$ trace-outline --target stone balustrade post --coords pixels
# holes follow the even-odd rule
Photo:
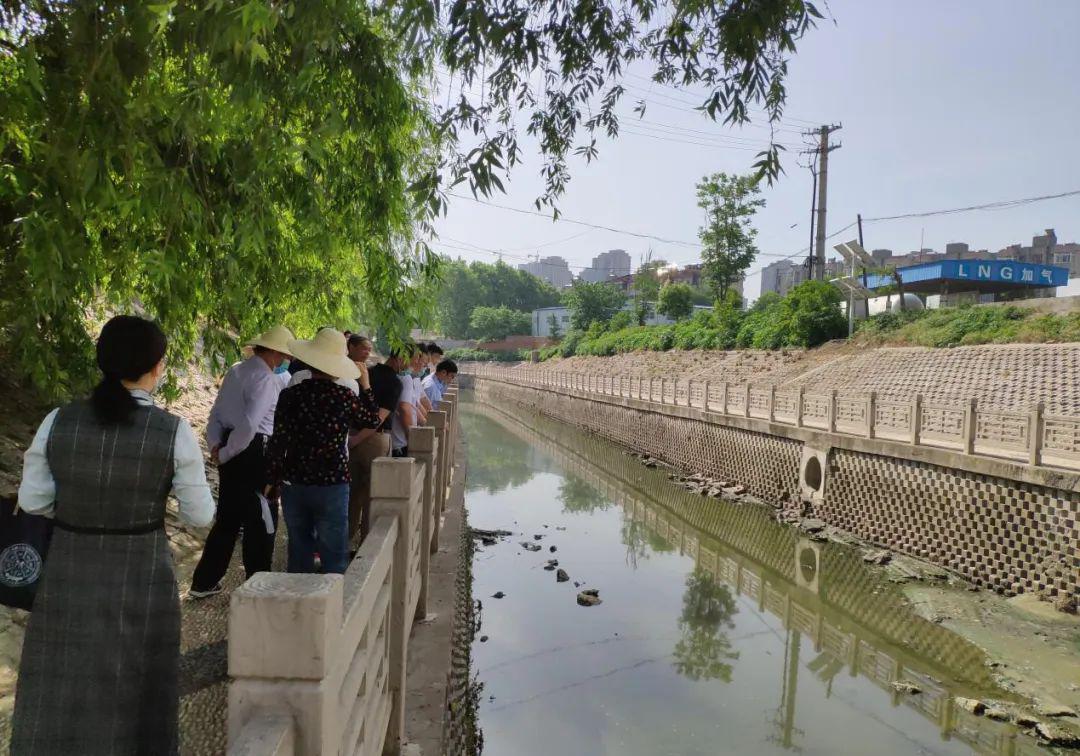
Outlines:
[[[868,396],[867,400],[866,415],[866,432],[867,438],[875,439],[876,407],[877,395],[876,391],[871,391]]]
[[[1031,411],[1029,421],[1029,463],[1032,465],[1040,465],[1044,430],[1044,422],[1043,417],[1045,409],[1045,403],[1040,400]]]
[[[654,389],[654,384],[655,378],[650,376],[649,381],[649,394],[648,398],[650,402],[654,400],[653,399],[655,394]]]
[[[439,461],[438,442],[435,427],[415,427],[410,429],[408,439],[409,454],[419,464],[423,465],[424,471],[421,507],[421,533],[420,566],[421,583],[416,612],[416,619],[423,619],[427,614],[427,601],[429,586],[429,572],[431,555],[437,551],[436,523],[440,518],[439,502],[436,490],[439,484],[438,465]]]
[[[830,433],[836,433],[836,410],[837,390],[833,389],[828,392],[827,423],[827,428]]]
[[[454,475],[454,451],[457,447],[458,441],[458,393],[456,389],[447,389],[443,396],[443,402],[449,403],[449,409],[446,418],[446,482],[448,486]],[[443,409],[442,405],[435,409]]]
[[[963,449],[966,454],[974,454],[974,449],[976,436],[977,418],[977,399],[971,398],[965,403],[964,410],[963,433]]]
[[[743,387],[743,417],[750,417],[750,406],[751,386],[749,382],[746,382]]]
[[[246,723],[254,717],[269,712],[281,713],[292,718],[296,726],[295,738],[296,754],[311,756],[337,752],[343,727],[337,689],[332,683],[339,673],[334,662],[343,618],[343,576],[337,575],[299,574],[259,572],[232,593],[228,621],[228,673],[231,679],[228,694],[228,737],[230,745],[236,741]]]
[[[728,390],[729,386],[727,381],[723,381],[721,384],[721,395],[720,410],[724,415],[728,414]]]
[[[921,442],[922,408],[923,398],[921,394],[916,394],[912,401],[911,414],[911,437],[910,441],[912,445],[919,446]]]
[[[441,513],[445,507],[446,495],[448,486],[446,457],[448,453],[449,444],[448,415],[446,411],[439,409],[433,409],[428,416],[428,422],[435,432],[436,442],[435,483],[433,488],[435,496],[434,505],[435,513]],[[433,536],[433,544],[438,544],[440,519],[436,514]]]
[[[795,427],[803,427],[803,411],[804,391],[804,387],[799,386],[797,390],[795,401]]]
[[[710,381],[705,379],[703,386],[703,392],[702,409],[706,412],[710,410]]]
[[[372,466],[371,491],[372,523],[383,517],[397,518],[398,533],[394,548],[389,632],[390,638],[390,656],[388,670],[388,688],[391,698],[391,711],[383,754],[400,755],[405,735],[405,713],[404,706],[408,641],[413,621],[408,605],[409,591],[409,559],[412,552],[413,530],[412,519],[415,515],[411,506],[413,497],[418,493],[413,490],[416,463],[412,458],[382,458],[375,459]]]
[[[667,381],[666,377],[662,377],[661,380],[660,403],[665,405],[666,401],[666,391]]]
[[[771,384],[770,389],[768,403],[768,419],[771,423],[775,421],[776,390],[775,384]]]

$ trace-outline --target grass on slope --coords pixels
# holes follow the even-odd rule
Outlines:
[[[950,347],[964,345],[1018,343],[1056,343],[1080,341],[1080,311],[1064,314],[1045,314],[1029,309],[1012,306],[969,306],[958,308],[884,313],[862,322],[855,337],[855,342],[870,345],[905,345],[935,347]]]

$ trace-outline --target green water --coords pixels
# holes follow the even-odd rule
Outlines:
[[[951,705],[950,695],[996,695],[980,651],[941,627],[916,617],[906,606],[897,588],[845,547],[808,542],[792,529],[777,526],[764,508],[701,498],[671,483],[665,470],[649,470],[608,442],[522,410],[505,413],[465,401],[461,420],[469,452],[467,506],[472,527],[513,531],[514,535],[476,552],[474,596],[482,601],[482,628],[473,649],[474,671],[484,686],[479,716],[487,754],[659,756],[665,754],[892,754],[1045,753],[1008,725],[969,715]],[[577,606],[577,592],[596,587],[604,603],[594,607]],[[572,579],[562,584],[543,565],[554,557]],[[890,683],[898,678],[916,683],[922,694],[899,694]],[[541,544],[539,553],[522,548],[522,540]]]

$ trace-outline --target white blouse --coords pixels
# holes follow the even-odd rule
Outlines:
[[[172,482],[172,493],[179,501],[179,518],[192,527],[206,527],[213,521],[215,506],[205,474],[203,456],[193,431],[187,420],[180,418],[174,442],[174,472]],[[47,444],[58,410],[54,408],[41,423],[30,446],[24,454],[23,474],[18,493],[18,504],[25,512],[51,517],[54,513],[56,485],[47,460]],[[130,392],[141,405],[152,405],[153,401],[147,392],[137,389]]]

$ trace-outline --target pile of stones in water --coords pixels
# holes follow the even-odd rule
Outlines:
[[[737,482],[710,477],[702,473],[697,473],[686,475],[672,472],[668,476],[669,480],[693,493],[710,498],[719,498],[724,497],[750,499],[747,487]],[[673,469],[671,465],[652,456],[635,452],[627,452],[627,455],[640,461],[645,468],[662,468]]]
[[[1074,709],[1055,702],[1038,702],[1033,705],[1025,705],[1003,701],[953,697],[954,704],[968,713],[997,721],[1011,723],[1051,746],[1068,747],[1080,746],[1080,730],[1076,730],[1077,714]],[[923,692],[918,684],[910,681],[899,680],[892,683],[892,688],[903,695],[916,696]]]
[[[511,531],[503,530],[488,530],[476,528],[470,528],[473,539],[479,540],[484,546],[492,546],[514,535]],[[577,605],[591,607],[603,603],[599,595],[599,590],[594,588],[581,589],[576,598]],[[558,559],[548,559],[543,569],[550,572],[555,572],[556,582],[560,584],[572,580],[566,570],[560,567]],[[533,540],[520,541],[518,545],[526,551],[531,553],[543,551],[543,547],[539,542],[544,538],[546,534],[533,534]],[[506,594],[501,590],[491,596],[496,599],[505,598]],[[551,545],[547,547],[549,553],[556,553],[558,549],[556,545]],[[574,582],[574,588],[580,588],[582,583]],[[562,526],[555,530],[566,530]]]
[[[744,497],[747,493],[747,488],[743,485],[736,482],[719,479],[711,478],[701,473],[696,473],[688,476],[673,474],[669,475],[670,480],[693,493],[712,498],[719,498],[725,495],[733,497]]]

